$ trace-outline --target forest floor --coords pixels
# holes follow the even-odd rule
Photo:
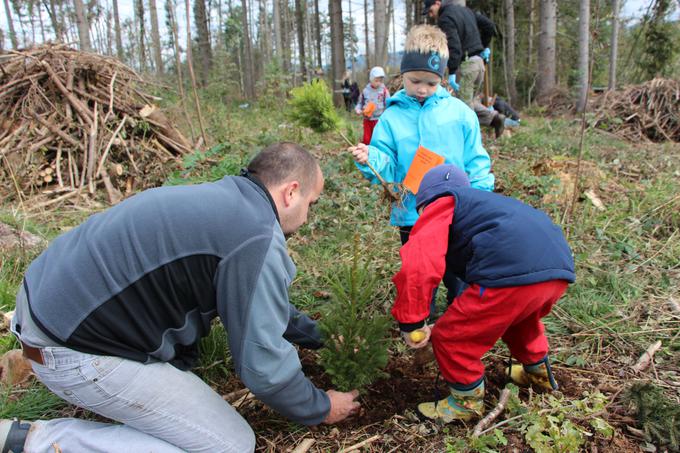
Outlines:
[[[310,428],[290,423],[253,399],[241,398],[234,403],[256,432],[258,452],[292,451],[306,439],[315,439],[309,451],[415,452],[420,451],[661,451],[678,447],[668,433],[678,431],[677,419],[666,426],[643,424],[638,420],[633,383],[651,383],[663,393],[666,409],[678,411],[680,400],[680,260],[680,144],[628,143],[607,132],[587,129],[581,167],[581,195],[570,210],[579,149],[580,120],[569,117],[552,118],[534,110],[513,134],[494,140],[485,135],[485,145],[493,161],[497,191],[520,199],[548,213],[565,231],[577,261],[577,281],[545,320],[559,392],[539,394],[522,389],[511,400],[509,409],[494,422],[499,425],[475,440],[469,437],[474,424],[440,425],[419,420],[414,414],[417,403],[434,399],[437,376],[436,365],[425,356],[417,357],[399,341],[393,341],[385,376],[363,390],[361,413],[339,425]],[[370,263],[380,281],[373,302],[376,312],[388,313],[394,294],[390,279],[399,267],[399,235],[388,223],[388,207],[377,186],[371,186],[358,174],[339,137],[329,134],[320,135],[290,124],[282,107],[252,105],[243,107],[207,101],[204,107],[208,136],[220,145],[186,159],[184,169],[169,176],[168,185],[217,179],[226,174],[233,174],[261,148],[278,140],[300,142],[319,157],[326,179],[325,189],[307,224],[288,243],[299,272],[291,288],[291,302],[317,317],[329,300],[329,276],[351,260],[354,237],[358,232],[362,260]],[[0,418],[17,417],[31,420],[40,417],[73,416],[98,418],[59,400],[33,379],[16,387],[0,387]],[[24,216],[17,206],[0,205],[0,220],[50,239],[91,215],[91,209],[54,209]],[[233,372],[223,329],[217,325],[202,344],[203,357],[197,373],[224,396],[243,387]],[[0,273],[0,311],[11,311],[22,274],[37,252],[4,253]],[[506,348],[500,343],[483,358],[487,368],[487,412],[495,405],[505,381]],[[331,381],[318,364],[316,352],[300,351],[304,370],[319,387],[330,388]],[[649,367],[638,374],[630,369],[644,351],[659,339],[662,344]],[[18,346],[6,329],[0,332],[0,354]],[[440,379],[438,392],[446,394]]]

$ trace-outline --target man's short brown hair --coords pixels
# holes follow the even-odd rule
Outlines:
[[[296,180],[300,182],[300,188],[302,193],[306,194],[310,192],[317,182],[319,165],[317,159],[308,151],[298,144],[290,142],[281,142],[270,145],[262,150],[252,159],[247,168],[249,172],[261,180],[264,185],[270,189],[285,182]]]

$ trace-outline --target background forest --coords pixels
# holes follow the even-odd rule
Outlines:
[[[680,0],[469,0],[466,5],[491,17],[497,26],[490,65],[491,91],[508,99],[521,113],[521,124],[495,139],[486,132],[482,141],[492,160],[497,192],[517,198],[547,213],[565,232],[576,261],[578,278],[545,321],[559,391],[547,395],[513,387],[504,412],[477,436],[472,425],[425,423],[414,415],[416,405],[446,391],[431,356],[418,356],[402,344],[389,312],[395,296],[391,278],[399,268],[399,233],[387,223],[389,204],[357,171],[342,135],[356,143],[362,119],[344,110],[341,82],[348,77],[363,87],[371,65],[385,66],[388,86],[398,88],[400,54],[407,30],[424,20],[420,0],[163,0],[2,0],[0,23],[0,419],[75,417],[101,421],[101,417],[64,402],[32,377],[8,324],[26,267],[54,238],[121,200],[152,186],[201,183],[236,174],[262,148],[278,141],[297,141],[318,157],[327,182],[308,223],[287,244],[298,271],[290,291],[290,301],[322,322],[336,346],[319,353],[301,351],[303,370],[319,388],[340,387],[343,372],[371,374],[360,397],[362,412],[342,424],[311,429],[289,422],[253,398],[234,373],[224,328],[217,322],[201,344],[201,363],[194,371],[244,416],[257,435],[257,451],[476,452],[680,451],[680,131]],[[487,410],[494,409],[506,384],[507,349],[500,343],[483,357],[487,368]],[[362,350],[330,331],[339,326],[355,326],[368,319],[376,324],[365,328]],[[296,116],[302,104],[333,118],[333,127],[307,127]],[[442,289],[437,304],[446,308]]]
[[[5,17],[0,32],[0,50],[22,48],[48,41],[70,43],[83,50],[113,56],[142,73],[155,75],[158,81],[181,85],[188,80],[187,60],[193,63],[198,84],[226,100],[279,96],[289,88],[324,72],[338,93],[346,69],[353,70],[351,77],[363,84],[372,65],[388,66],[388,74],[398,74],[399,55],[405,34],[412,25],[423,21],[421,1],[411,0],[189,0],[185,3],[168,0],[159,5],[156,0],[4,0]],[[485,14],[497,23],[498,34],[493,43],[491,78],[493,91],[507,96],[513,105],[521,106],[555,95],[555,87],[565,91],[560,94],[581,99],[588,62],[592,61],[592,87],[609,88],[680,73],[680,28],[677,21],[680,3],[669,0],[631,1],[628,7],[635,17],[621,17],[624,0],[524,0],[472,0],[466,5]]]

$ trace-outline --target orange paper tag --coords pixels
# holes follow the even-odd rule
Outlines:
[[[429,150],[421,145],[417,150],[413,160],[404,179],[403,184],[406,188],[410,190],[413,194],[417,194],[421,182],[425,174],[431,169],[445,162],[445,158]]]
[[[363,115],[368,118],[371,117],[371,116],[376,109],[377,105],[376,104],[372,102],[368,102],[363,111]]]

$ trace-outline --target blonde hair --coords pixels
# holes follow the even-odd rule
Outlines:
[[[405,52],[417,52],[427,54],[434,52],[438,53],[443,58],[448,58],[449,54],[446,36],[439,28],[431,25],[418,25],[411,28],[406,38],[405,45]]]

